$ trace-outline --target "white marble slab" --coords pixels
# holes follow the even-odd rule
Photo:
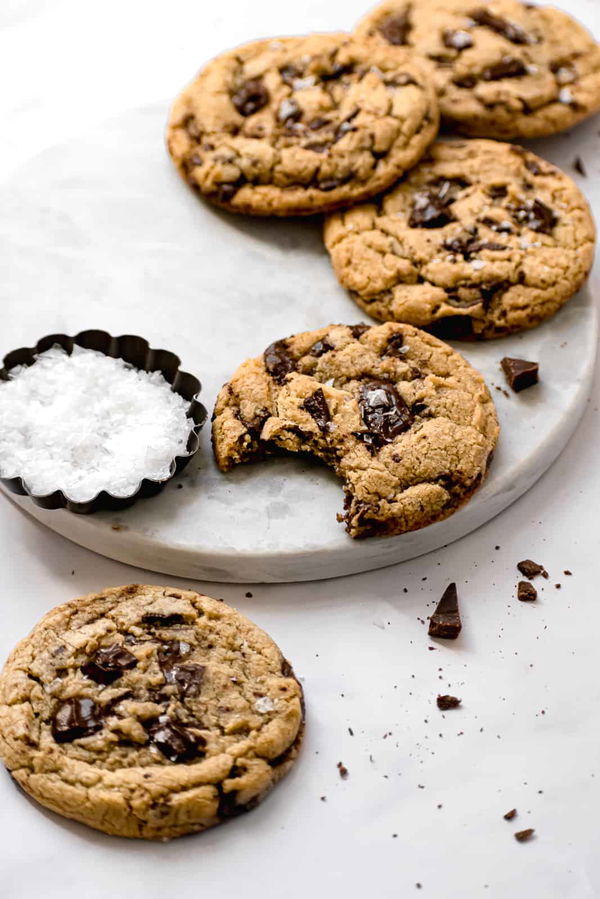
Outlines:
[[[4,286],[14,343],[3,348],[30,345],[46,333],[96,327],[116,333],[133,332],[181,355],[184,368],[199,376],[204,385],[202,399],[210,410],[219,387],[243,359],[258,354],[274,339],[332,322],[354,323],[365,318],[337,283],[322,243],[320,220],[263,221],[231,216],[202,203],[176,175],[162,146],[166,104],[158,103],[113,117],[86,135],[47,150],[25,164],[0,192],[0,236],[9,264]],[[225,476],[215,469],[206,427],[200,452],[183,476],[158,497],[140,502],[124,513],[87,516],[38,509],[27,498],[14,500],[49,527],[80,544],[115,559],[168,574],[219,581],[243,582],[311,580],[368,570],[409,559],[456,540],[497,514],[532,485],[558,455],[578,422],[589,392],[597,343],[597,312],[586,290],[551,321],[527,334],[477,345],[461,344],[464,353],[486,377],[498,406],[503,432],[488,480],[472,501],[448,520],[400,537],[353,541],[335,519],[343,504],[340,483],[327,469],[298,457],[242,467]],[[506,354],[540,361],[542,384],[522,394],[506,396],[493,387],[504,384],[498,362]]]

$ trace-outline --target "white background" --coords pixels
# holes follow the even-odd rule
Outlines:
[[[306,746],[294,771],[263,805],[251,814],[206,834],[157,845],[108,838],[39,809],[13,786],[6,774],[0,777],[0,894],[3,899],[122,899],[279,897],[332,896],[404,896],[572,899],[600,896],[597,813],[600,806],[600,681],[597,674],[600,613],[597,516],[600,503],[598,464],[599,417],[595,399],[564,455],[523,499],[475,534],[437,553],[379,572],[315,584],[251,587],[253,598],[245,598],[245,586],[190,585],[233,603],[273,635],[304,680],[309,714]],[[0,160],[3,179],[18,178],[19,167],[45,148],[88,132],[119,111],[159,101],[165,105],[207,57],[224,47],[261,35],[350,28],[365,8],[360,0],[311,0],[296,5],[273,0],[203,2],[138,0],[3,0],[0,9]],[[158,578],[102,558],[63,540],[0,499],[2,590],[0,653],[3,657],[46,610],[71,597],[110,585]],[[577,154],[583,157],[589,176],[578,180],[599,211],[599,119],[545,145],[544,152],[568,168]],[[425,620],[449,580],[457,580],[465,625],[459,642],[429,650]],[[516,561],[529,557],[544,563],[551,573],[535,605],[515,601]],[[598,0],[561,2],[600,34]],[[434,705],[437,692],[451,692],[463,699],[462,709],[442,715]],[[511,834],[535,826],[537,838],[521,846]],[[508,824],[501,815],[516,806],[519,816]],[[344,782],[335,768],[340,760],[350,769]],[[0,354],[12,349],[0,332]]]

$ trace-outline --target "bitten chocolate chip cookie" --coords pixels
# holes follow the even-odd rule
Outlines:
[[[166,839],[208,828],[255,806],[294,763],[301,740],[303,720],[302,691],[290,666],[271,639],[255,625],[223,603],[190,591],[133,584],[80,598],[52,610],[13,651],[0,678],[0,756],[17,782],[35,799],[52,810],[110,834],[151,839]]]
[[[369,197],[386,188],[419,159],[438,131],[438,112],[435,91],[412,54],[400,47],[367,47],[338,33],[257,41],[226,53],[210,62],[174,104],[168,129],[168,148],[182,176],[208,199],[235,212],[259,215],[299,215],[338,208]]]
[[[357,37],[385,45],[413,47],[430,65],[439,94],[442,117],[465,133],[475,136],[509,139],[549,135],[570,127],[600,108],[600,48],[586,30],[566,13],[556,9],[510,0],[390,0],[373,10],[358,26]]]
[[[213,426],[213,443],[218,466],[223,470],[279,450],[311,453],[329,465],[343,481],[346,495],[344,521],[351,537],[397,534],[417,529],[448,516],[470,497],[484,477],[499,433],[494,406],[482,377],[455,350],[434,337],[409,326],[390,323],[379,327],[334,325],[274,342],[260,357],[244,362],[218,395]]]
[[[588,205],[578,188],[563,172],[522,148],[488,140],[437,142],[424,160],[391,191],[376,201],[330,217],[325,224],[325,240],[337,276],[358,304],[375,319],[401,321],[431,329],[440,336],[459,339],[495,337],[530,328],[551,316],[583,285],[593,262],[595,231]]]

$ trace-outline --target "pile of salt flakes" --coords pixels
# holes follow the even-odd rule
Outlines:
[[[184,453],[192,425],[186,414],[189,403],[174,391],[160,372],[147,373],[96,351],[75,347],[71,356],[58,346],[38,355],[32,366],[18,366],[10,372],[10,380],[0,383],[0,477],[22,477],[31,493],[44,496],[60,488],[72,501],[87,502],[104,489],[118,498],[134,495],[143,477],[159,481],[169,477],[172,460]]]

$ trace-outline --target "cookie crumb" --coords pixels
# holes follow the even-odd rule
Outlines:
[[[514,808],[506,812],[503,816],[503,818],[508,821],[512,820],[517,814],[517,810],[518,809]]]
[[[541,574],[544,578],[548,579],[548,574],[543,566],[529,559],[527,559],[517,563],[517,568],[521,574],[522,574],[530,580],[536,576]]]
[[[346,779],[348,777],[349,773],[348,769],[346,767],[342,762],[338,762],[337,765],[337,769],[338,767],[339,774],[342,779]]]
[[[531,602],[536,600],[538,595],[535,587],[529,581],[519,581],[517,589],[517,597],[519,601],[526,602]]]
[[[531,839],[531,838],[536,831],[532,828],[528,828],[521,831],[519,831],[514,834],[515,838],[518,842],[525,842]]]

